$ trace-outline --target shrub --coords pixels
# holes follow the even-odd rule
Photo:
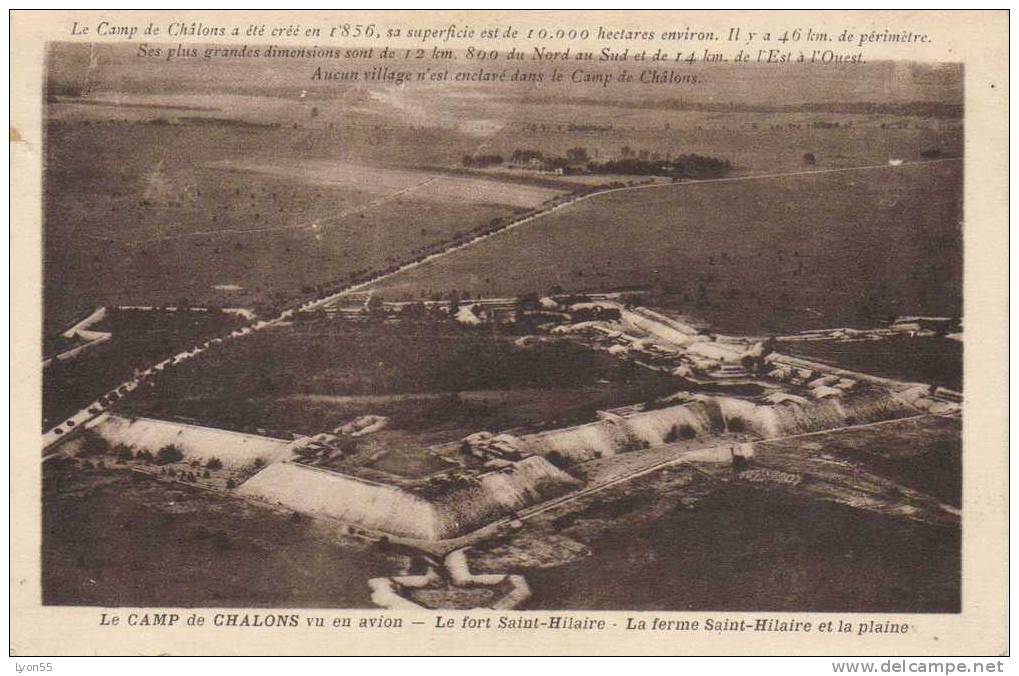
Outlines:
[[[123,444],[119,444],[113,449],[118,462],[128,462],[135,458],[131,448]]]
[[[110,446],[107,440],[92,430],[86,430],[81,434],[82,440],[81,447],[77,454],[78,457],[86,458],[107,453],[110,451]]]
[[[207,462],[205,467],[209,470],[218,470],[222,469],[223,465],[221,460],[217,457],[213,456]]]
[[[553,450],[546,454],[545,459],[551,464],[560,469],[564,469],[570,464],[567,458],[557,451]]]
[[[727,426],[730,433],[744,433],[749,431],[749,426],[743,418],[734,416],[728,420]]]
[[[228,489],[232,489],[236,487],[236,483],[233,478],[228,478],[226,482],[226,488]]]
[[[155,457],[155,462],[160,465],[165,465],[167,464],[181,461],[184,457],[182,451],[173,444],[169,444],[159,449]]]

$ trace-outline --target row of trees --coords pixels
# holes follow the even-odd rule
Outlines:
[[[733,168],[730,161],[712,157],[693,154],[679,156],[670,160],[649,160],[634,158],[607,161],[602,163],[588,163],[587,170],[592,173],[633,175],[661,175],[685,178],[712,178],[726,175]]]
[[[685,178],[706,178],[723,176],[732,169],[731,161],[694,154],[680,155],[670,159],[661,159],[659,154],[646,151],[634,152],[630,147],[624,147],[620,153],[620,158],[601,162],[592,161],[585,148],[576,147],[568,150],[564,156],[545,156],[541,151],[517,149],[512,153],[511,162],[518,165],[540,163],[541,169],[568,174],[586,173],[649,176],[661,175]],[[473,168],[482,168],[501,165],[504,160],[500,154],[464,156],[463,166]]]
[[[148,464],[167,465],[184,461],[184,453],[176,444],[163,445],[155,454],[148,450],[133,451],[131,447],[125,444],[118,444],[113,446],[102,436],[91,430],[84,430],[81,435],[80,446],[76,456],[80,458],[92,458],[105,455],[114,455],[119,462],[127,462],[135,460]],[[204,463],[204,467],[208,470],[215,471],[223,468],[223,462],[217,457],[213,456]],[[253,465],[257,467],[264,466],[264,462],[258,457]],[[201,463],[196,460],[191,462],[191,466],[202,467]]]

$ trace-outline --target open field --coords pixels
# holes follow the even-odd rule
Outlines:
[[[49,429],[87,403],[128,379],[135,369],[146,369],[183,347],[189,347],[207,337],[228,331],[243,323],[237,316],[220,312],[168,312],[133,310],[110,311],[106,318],[91,327],[95,330],[112,333],[111,339],[85,352],[74,360],[65,362],[56,361],[43,370],[43,429]]]
[[[85,308],[101,304],[168,304],[185,297],[193,304],[246,305],[292,301],[313,295],[314,287],[361,272],[385,268],[423,248],[452,239],[456,234],[506,217],[557,194],[555,190],[529,185],[383,167],[364,168],[325,130],[220,124],[147,124],[108,122],[50,122],[47,129],[45,273],[46,332],[54,332]],[[449,164],[446,156],[422,150],[415,163]],[[437,142],[436,133],[421,132],[414,144]],[[338,181],[342,174],[380,178],[376,181]],[[354,148],[367,143],[349,138],[355,131],[342,137]],[[276,163],[274,170],[237,170],[244,166],[263,168]],[[381,149],[372,159],[385,162]]]
[[[221,345],[164,373],[157,381],[136,391],[126,405],[135,413],[157,417],[177,417],[234,429],[265,428],[317,434],[359,415],[370,413],[391,416],[394,428],[430,441],[448,441],[482,429],[496,430],[518,427],[555,427],[593,418],[596,410],[674,392],[675,380],[569,342],[542,343],[528,348],[515,347],[512,336],[493,335],[488,329],[469,329],[445,319],[401,323],[398,328],[384,323],[350,323],[339,320],[277,327],[237,340],[227,348]],[[392,439],[397,447],[408,445],[409,439]]]
[[[103,303],[162,304],[186,297],[196,303],[231,305],[280,304],[310,297],[315,288],[360,272],[382,269],[463,232],[539,204],[557,191],[637,177],[595,176],[561,177],[505,167],[463,173],[461,157],[481,151],[509,157],[516,149],[538,150],[549,158],[583,147],[596,162],[615,158],[625,151],[644,157],[695,153],[734,161],[736,175],[885,163],[890,158],[917,159],[926,151],[954,157],[962,152],[960,119],[876,113],[757,111],[713,112],[672,107],[628,107],[594,97],[566,102],[530,99],[525,95],[493,96],[469,89],[362,90],[282,91],[260,95],[243,85],[243,71],[230,68],[220,93],[185,86],[194,73],[182,73],[180,83],[151,87],[140,81],[131,56],[103,50],[115,75],[87,98],[55,97],[47,104],[45,220],[46,332],[52,332],[87,307]],[[280,74],[269,69],[264,82],[279,85]],[[805,153],[814,155],[814,165],[805,165]]]
[[[866,170],[725,182],[690,183],[614,193],[594,197],[377,284],[387,299],[421,297],[455,288],[481,297],[547,291],[556,285],[566,290],[587,291],[647,286],[660,304],[706,320],[717,330],[757,334],[837,326],[869,327],[898,314],[960,315],[961,309],[961,166],[953,161]]]
[[[879,376],[926,383],[931,383],[958,391],[962,391],[963,343],[952,339],[936,337],[911,337],[904,336],[876,341],[805,341],[784,343],[782,349],[792,354]]]
[[[240,501],[121,470],[81,469],[48,462],[44,465],[42,575],[44,605],[216,607],[370,607],[367,578],[392,571],[400,564],[364,543],[342,538],[317,521],[278,513]]]
[[[382,197],[410,193],[414,198],[429,202],[455,201],[460,202],[497,204],[522,208],[533,208],[558,195],[560,191],[508,180],[489,180],[484,177],[444,175],[418,170],[384,168],[350,163],[319,160],[307,161],[277,162],[262,164],[223,161],[211,164],[211,168],[293,179],[312,185],[347,187],[363,194]]]
[[[874,427],[843,430],[806,437],[762,442],[757,446],[757,458],[760,462],[781,467],[785,459],[817,458],[847,462],[906,487],[929,494],[946,504],[959,508],[962,504],[962,457],[961,420],[953,418],[930,417],[892,422]]]
[[[524,571],[534,593],[528,609],[700,610],[890,612],[955,612],[959,611],[960,539],[958,530],[910,523],[897,518],[857,511],[841,505],[817,501],[784,490],[715,483],[685,467],[673,467],[608,490],[576,512],[541,515],[514,538],[526,549],[552,539],[567,540],[569,556]],[[499,562],[486,552],[498,542],[484,544],[471,554],[473,560],[486,563],[478,569],[500,570]],[[576,561],[576,551],[591,552]]]

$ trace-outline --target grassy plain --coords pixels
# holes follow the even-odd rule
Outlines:
[[[562,565],[524,570],[534,593],[528,609],[600,609],[706,611],[958,612],[960,605],[960,530],[923,525],[816,500],[779,489],[772,490],[727,483],[711,485],[688,468],[674,467],[609,489],[577,512],[529,520],[522,538],[567,537],[592,552],[590,556]]]
[[[164,373],[158,380],[137,390],[126,404],[135,413],[160,417],[177,417],[235,429],[267,428],[317,434],[359,415],[371,413],[391,416],[394,428],[429,442],[453,440],[482,429],[497,430],[517,427],[548,428],[591,419],[597,410],[673,392],[675,380],[569,342],[544,343],[525,348],[514,346],[514,336],[495,335],[488,329],[465,329],[452,321],[434,319],[396,325],[323,320],[309,324],[273,328],[215,348]],[[407,438],[392,440],[398,445],[408,444]]]
[[[790,353],[879,376],[934,384],[958,391],[962,391],[963,343],[952,339],[936,337],[903,337],[876,341],[845,342],[841,341],[807,341],[784,343],[781,349]]]
[[[190,347],[210,336],[222,334],[244,323],[237,316],[220,312],[166,312],[121,310],[110,312],[105,319],[93,326],[94,330],[113,333],[111,339],[85,351],[73,360],[65,362],[55,361],[43,370],[43,429],[49,429],[87,403],[130,378],[135,369],[145,369],[185,347]]]
[[[337,145],[344,132],[233,124],[169,124],[73,121],[47,124],[45,203],[45,312],[47,333],[64,327],[73,316],[101,304],[169,304],[186,297],[191,303],[249,307],[258,302],[289,302],[310,297],[315,286],[359,272],[385,268],[429,245],[447,241],[460,232],[504,218],[556,194],[555,190],[518,184],[388,168],[360,169],[354,153]],[[422,147],[415,162],[433,164],[449,160]],[[379,177],[373,182],[338,180],[336,166],[347,173]],[[438,136],[423,130],[414,141],[425,147]],[[237,171],[237,167],[274,165],[273,171]],[[371,156],[376,163],[385,163],[385,146]],[[400,135],[386,133],[386,145]]]
[[[899,314],[959,315],[961,311],[961,168],[957,161],[856,171],[730,182],[680,184],[597,196],[438,260],[380,282],[376,287],[389,299],[417,297],[455,289],[486,297],[548,290],[555,286],[576,292],[647,286],[661,305],[707,320],[716,330],[767,333],[836,326],[871,326]]]
[[[363,543],[343,539],[319,522],[278,513],[240,501],[121,470],[81,469],[48,462],[43,468],[42,569],[43,604],[49,605],[85,605],[111,607],[371,607],[367,579],[374,575],[392,573],[400,564]]]
[[[961,419],[932,416],[920,419],[902,420],[867,428],[842,430],[821,435],[763,442],[758,447],[757,454],[764,462],[785,455],[791,457],[831,457],[852,463],[867,471],[905,486],[931,495],[946,504],[962,508],[962,456]]]
[[[893,157],[915,159],[930,149],[954,156],[962,152],[960,120],[873,114],[767,112],[712,112],[600,105],[596,102],[555,103],[419,91],[414,93],[345,91],[310,97],[196,93],[165,87],[156,94],[127,91],[97,91],[87,99],[61,99],[47,104],[45,200],[45,313],[47,333],[62,327],[75,315],[100,304],[164,304],[185,297],[196,302],[246,306],[259,302],[289,302],[309,295],[308,288],[360,271],[381,269],[423,248],[541,201],[547,189],[568,190],[592,181],[502,169],[457,176],[462,156],[480,151],[510,156],[516,149],[534,149],[553,157],[583,146],[596,161],[618,157],[621,152],[667,155],[697,153],[733,161],[737,175],[803,169],[805,153],[814,154],[816,169],[882,163]],[[378,205],[379,184],[400,191],[406,176],[422,176],[421,184]],[[338,166],[359,180],[335,180]]]

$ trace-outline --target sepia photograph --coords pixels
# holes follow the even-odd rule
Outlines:
[[[456,76],[423,80],[377,48],[324,44],[201,44],[165,37],[147,42],[52,41],[46,44],[42,109],[42,385],[41,592],[45,606],[237,608],[213,616],[227,626],[289,626],[293,608],[469,610],[754,612],[755,631],[786,631],[796,620],[766,612],[960,613],[962,601],[962,520],[964,64],[874,60],[832,72],[829,55],[791,70],[756,64],[631,65],[631,81],[621,81],[613,51],[588,61],[538,48],[515,68],[491,68],[486,53],[428,46],[428,61],[459,60]],[[208,27],[183,21],[167,34],[216,39]],[[687,620],[638,615],[625,621],[667,630]],[[872,634],[905,632],[907,625],[874,616]],[[510,628],[544,620],[510,614],[495,620]],[[558,620],[564,629],[593,620],[574,614]]]

